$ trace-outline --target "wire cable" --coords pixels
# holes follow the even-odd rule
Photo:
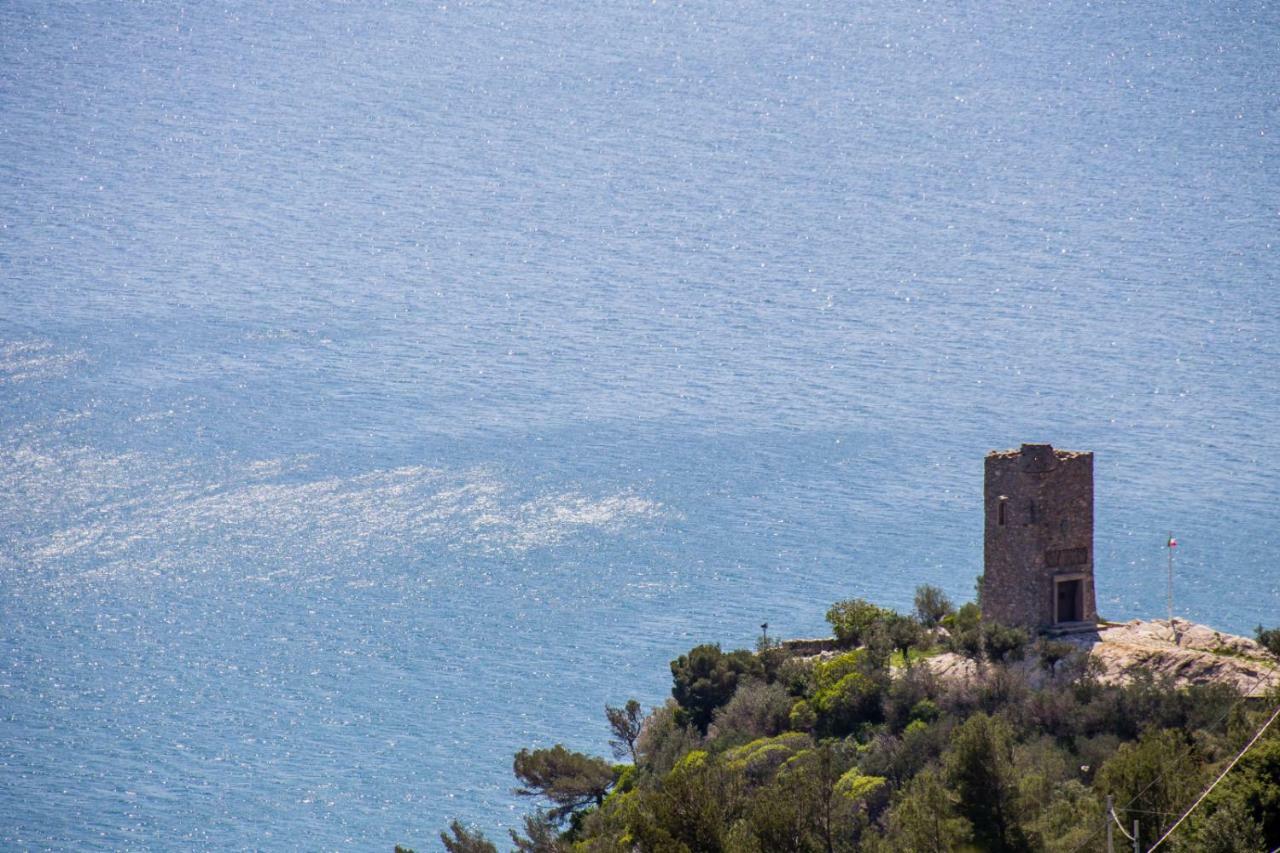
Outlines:
[[[1183,822],[1194,811],[1241,759],[1257,742],[1271,725],[1280,715],[1280,705],[1278,705],[1271,716],[1242,750],[1235,757],[1215,780],[1178,819],[1156,842],[1152,847],[1148,849],[1148,853],[1153,853]]]
[[[1129,834],[1120,822],[1113,806],[1110,811],[1111,817],[1124,837],[1131,841],[1134,840],[1133,836]]]
[[[1241,696],[1218,719],[1211,728],[1217,728],[1240,706],[1250,698],[1249,694],[1265,679],[1269,679],[1275,675],[1274,671],[1263,671],[1258,674],[1247,688],[1241,691]],[[1125,811],[1154,785],[1163,780],[1165,774],[1161,773],[1128,801],[1121,809]],[[1096,827],[1071,853],[1078,853],[1082,850],[1095,838],[1107,822],[1104,816],[1101,824]],[[1188,747],[1182,751],[1181,758],[1189,754],[1194,747]]]

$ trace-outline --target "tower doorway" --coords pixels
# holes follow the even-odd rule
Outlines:
[[[1059,580],[1055,582],[1056,603],[1055,612],[1055,623],[1076,622],[1083,621],[1083,579],[1076,578],[1067,580]]]

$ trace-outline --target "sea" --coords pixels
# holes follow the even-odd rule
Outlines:
[[[661,705],[670,690],[669,661],[697,643],[751,648],[759,636],[822,636],[829,604],[856,595],[903,610],[926,582],[965,602],[981,569],[983,455],[1032,441],[1096,453],[1096,568],[1099,612],[1112,620],[1164,616],[1172,533],[1175,613],[1233,634],[1280,623],[1280,6],[1266,2],[850,2],[727,0],[118,3],[9,1],[0,6],[0,848],[438,850],[438,832],[455,818],[500,842],[535,803],[513,792],[512,753],[554,743],[608,757],[605,704]]]

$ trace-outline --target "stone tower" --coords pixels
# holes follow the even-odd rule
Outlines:
[[[1039,629],[1097,622],[1093,569],[1093,453],[1058,450],[1047,444],[1023,444],[1019,450],[993,451],[985,457],[985,523],[982,604],[984,618]]]

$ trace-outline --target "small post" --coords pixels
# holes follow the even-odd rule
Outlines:
[[[1114,812],[1113,797],[1109,795],[1106,800],[1107,816],[1106,826],[1107,828],[1107,853],[1114,853]]]
[[[1133,823],[1133,849],[1134,853],[1141,853],[1141,849],[1139,839],[1139,822],[1136,818]]]

